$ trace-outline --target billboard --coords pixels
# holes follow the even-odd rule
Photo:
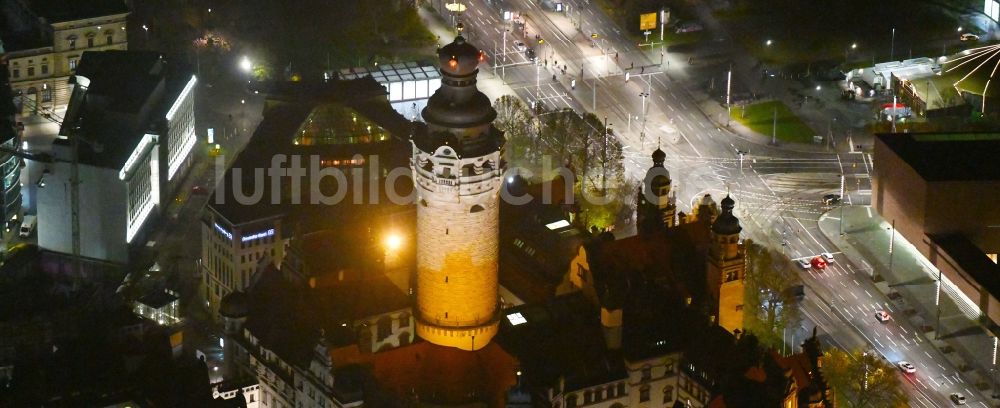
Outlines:
[[[657,11],[652,13],[645,13],[640,15],[640,30],[642,31],[651,30],[656,28],[657,20]]]

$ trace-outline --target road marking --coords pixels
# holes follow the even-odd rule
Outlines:
[[[876,343],[877,343],[880,348],[885,348],[885,346],[876,338],[872,340]]]
[[[849,310],[845,308],[844,310],[843,308],[843,312],[850,316],[851,320],[852,319],[856,318],[851,314]]]
[[[857,279],[852,279],[856,285],[860,286],[860,284]]]
[[[866,291],[868,290],[866,289],[864,290],[867,295],[871,298],[873,298],[873,297],[870,292]]]
[[[856,299],[854,300],[859,300],[859,299],[855,293],[854,292],[850,292],[850,294]]]

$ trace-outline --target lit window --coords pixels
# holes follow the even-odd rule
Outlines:
[[[518,325],[522,324],[527,322],[527,321],[520,312],[517,312],[507,315],[507,318],[510,323],[515,326]]]

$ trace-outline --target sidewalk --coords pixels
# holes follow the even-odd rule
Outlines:
[[[424,21],[428,30],[439,38],[439,47],[451,43],[457,34],[441,16],[427,6],[422,6],[417,9],[419,17]],[[477,78],[477,88],[493,101],[504,95],[517,95],[514,91],[497,76],[492,74],[489,69],[485,69],[481,66],[479,75]]]
[[[991,375],[993,339],[977,320],[975,305],[969,305],[951,284],[943,284],[940,299],[940,333],[936,332],[938,311],[934,303],[938,294],[937,271],[901,234],[895,234],[891,271],[889,267],[889,242],[892,236],[891,225],[867,206],[845,206],[843,210],[845,235],[840,235],[840,210],[835,209],[821,216],[818,222],[820,231],[853,262],[859,275],[867,273],[870,278],[874,270],[879,276],[875,286],[890,300],[892,311],[898,320],[906,318],[921,331],[925,339],[941,351],[953,366],[959,370],[968,383],[988,397],[993,383]]]

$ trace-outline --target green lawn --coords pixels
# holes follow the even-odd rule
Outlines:
[[[775,110],[777,114],[777,130],[776,135],[777,139],[785,142],[806,143],[812,143],[815,132],[794,114],[788,108],[784,103],[777,101],[769,101],[738,107],[734,107],[731,111],[731,118],[756,132],[766,136],[771,136],[773,127]]]

